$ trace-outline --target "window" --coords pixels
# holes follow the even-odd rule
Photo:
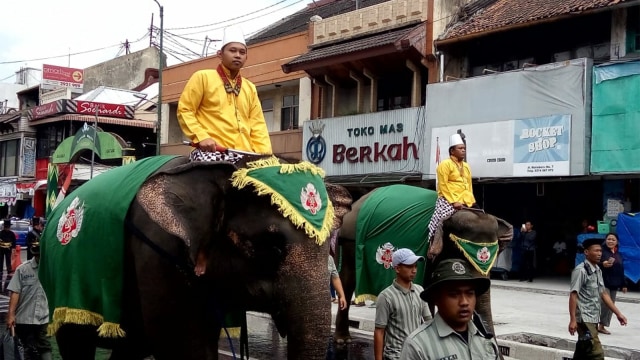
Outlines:
[[[298,129],[298,117],[299,111],[298,107],[299,103],[299,97],[300,96],[296,95],[283,96],[283,103],[281,111],[281,130],[287,130]]]
[[[277,124],[274,120],[274,116],[273,112],[274,102],[272,98],[261,99],[261,105],[263,113],[264,118],[269,132],[278,131],[280,130],[277,125]]]
[[[58,146],[70,133],[66,131],[65,127],[66,123],[60,123],[54,124],[45,127],[38,132],[37,139],[37,147],[36,158],[46,158],[50,157]]]
[[[626,42],[626,46],[627,52],[640,52],[640,7],[629,7],[627,10],[627,23]]]
[[[18,176],[19,162],[18,164],[19,156],[19,146],[20,142],[17,138],[16,140],[12,140],[6,141],[0,143],[0,154],[2,154],[0,158],[0,176]]]

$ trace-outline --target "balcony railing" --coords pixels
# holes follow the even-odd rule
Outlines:
[[[417,21],[426,21],[427,17],[426,5],[428,0],[392,0],[380,4],[338,15],[321,20],[313,23],[313,33],[312,44],[316,45],[330,41],[347,39],[351,37],[368,33],[374,33],[393,28],[399,27],[411,22]]]

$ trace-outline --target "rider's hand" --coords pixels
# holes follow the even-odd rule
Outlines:
[[[200,150],[208,152],[215,152],[216,150],[216,143],[213,139],[209,138],[204,140],[203,140],[197,144]]]
[[[463,205],[462,203],[458,202],[454,202],[452,205],[454,209],[458,210],[462,209]]]

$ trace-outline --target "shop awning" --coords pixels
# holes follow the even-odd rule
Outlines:
[[[102,123],[119,125],[137,127],[148,128],[152,129],[156,127],[156,121],[149,121],[134,119],[128,119],[98,116],[97,119],[97,123]],[[85,122],[91,124],[96,120],[95,116],[74,114],[66,114],[64,115],[57,116],[39,120],[31,121],[29,125],[37,125],[54,122],[67,120]]]
[[[287,64],[281,65],[285,73],[302,70],[307,70],[319,67],[324,67],[332,64],[348,62],[403,51],[415,46],[416,40],[424,38],[424,26],[421,24],[413,26],[396,29],[336,44],[313,48],[308,52],[294,59]]]

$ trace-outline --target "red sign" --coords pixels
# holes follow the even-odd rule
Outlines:
[[[83,85],[84,71],[81,69],[70,68],[44,64],[43,67],[42,82],[41,87],[44,89],[54,89],[63,87],[70,88],[72,92],[82,93]]]
[[[28,119],[33,120],[43,118],[60,112],[59,103],[60,105],[61,100],[53,102],[35,107],[30,109],[28,113]]]
[[[83,70],[81,69],[70,68],[43,64],[43,72],[42,79],[47,80],[67,82],[77,84],[82,84],[84,75]]]
[[[79,114],[90,115],[95,115],[96,111],[96,105],[98,108],[98,115],[103,116],[123,118],[133,118],[133,109],[129,106],[121,105],[78,100],[74,100],[77,107],[75,113]]]

